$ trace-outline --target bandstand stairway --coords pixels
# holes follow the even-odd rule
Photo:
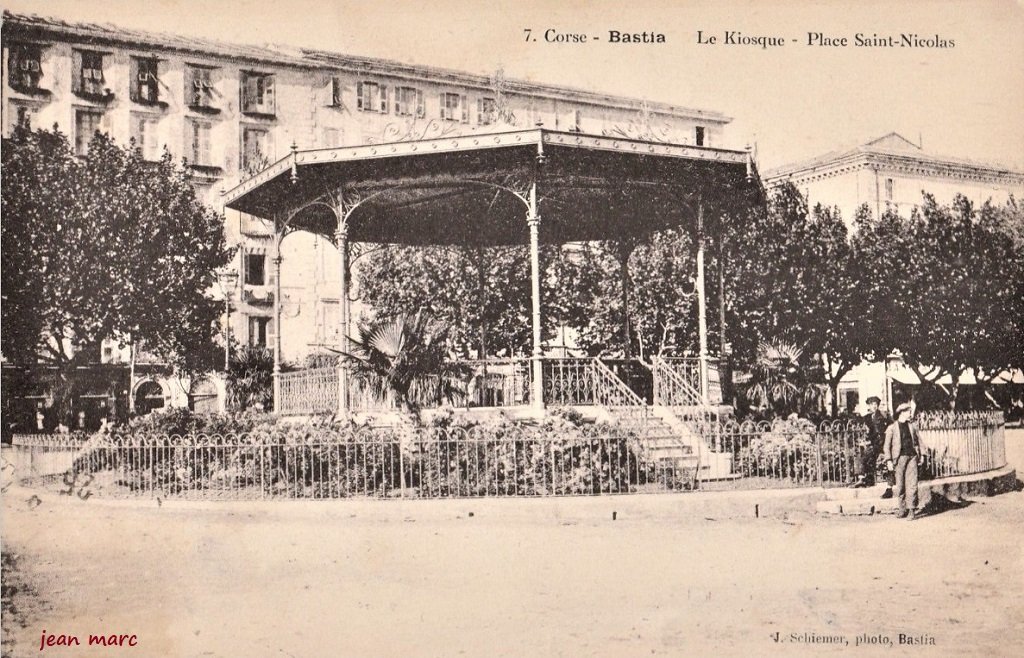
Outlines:
[[[732,455],[715,451],[698,428],[712,426],[723,418],[731,416],[732,408],[721,404],[720,388],[714,405],[705,405],[693,380],[696,374],[694,364],[688,361],[665,360],[655,356],[650,364],[637,360],[614,359],[594,360],[595,404],[604,410],[610,420],[643,436],[658,460],[684,460],[690,463],[698,462],[701,480],[719,480],[737,478],[732,469]],[[711,372],[711,380],[717,380],[717,372]]]
[[[700,468],[700,455],[693,448],[692,441],[687,440],[671,422],[656,415],[652,406],[641,395],[644,391],[653,392],[651,371],[638,361],[615,361],[610,364],[594,358],[592,374],[594,385],[594,401],[596,406],[603,410],[609,420],[644,439],[644,444],[648,452],[648,458],[657,463],[659,472],[692,472],[696,476]]]

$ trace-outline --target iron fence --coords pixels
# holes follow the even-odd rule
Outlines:
[[[727,488],[761,488],[815,486],[842,486],[853,482],[858,463],[866,447],[867,428],[858,422],[827,421],[818,425],[806,420],[763,422],[719,422],[713,418],[707,421],[694,420],[686,424],[698,438],[702,463],[707,465],[700,484],[706,489]]]
[[[131,497],[250,499],[420,498],[589,495],[662,492],[694,489],[698,467],[696,457],[681,448],[674,437],[640,437],[634,434],[560,437],[543,437],[530,430],[507,429],[499,435],[460,429],[408,431],[365,428],[357,431],[319,430],[230,435],[97,435],[84,443],[51,436],[49,445],[63,449],[63,461],[51,469],[31,471],[35,476],[64,476],[63,484],[87,488],[90,496]],[[41,480],[59,486],[63,483],[56,477]]]
[[[4,452],[19,479],[37,477],[41,482],[89,488],[89,495],[176,498],[249,499],[422,498],[595,495],[789,487],[841,486],[852,482],[866,444],[867,428],[857,422],[768,422],[691,423],[662,434],[645,429],[599,430],[594,427],[556,433],[542,427],[515,425],[436,428],[321,428],[303,425],[239,435],[131,435],[123,434],[15,436],[15,445]],[[923,478],[977,473],[1006,465],[1002,414],[923,416],[919,423],[925,453]]]
[[[920,435],[924,463],[922,469],[924,476],[937,478],[958,475],[967,475],[1003,467],[1007,464],[1005,446],[1005,420],[1002,411],[978,411],[974,412],[930,412],[922,414],[916,420]]]

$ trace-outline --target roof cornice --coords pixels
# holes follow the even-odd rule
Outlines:
[[[910,154],[906,155],[887,152],[869,151],[855,149],[825,161],[816,161],[779,168],[766,173],[765,180],[770,183],[793,179],[827,178],[843,174],[853,170],[866,169],[972,179],[999,182],[1010,181],[1024,186],[1024,173],[1011,170],[1007,168],[949,160],[926,155]]]

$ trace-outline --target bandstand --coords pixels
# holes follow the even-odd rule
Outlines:
[[[704,277],[705,233],[716,226],[716,219],[763,198],[749,149],[743,151],[557,131],[538,128],[413,141],[311,150],[292,149],[290,154],[225,194],[226,207],[273,221],[275,282],[274,327],[281,327],[281,240],[292,231],[309,231],[332,239],[340,252],[341,307],[338,350],[348,354],[351,326],[349,297],[350,247],[354,242],[414,245],[460,245],[474,247],[527,244],[530,252],[532,308],[532,356],[517,359],[483,359],[471,364],[484,372],[487,390],[475,398],[475,405],[515,408],[527,415],[541,415],[547,405],[589,406],[622,416],[656,416],[675,421],[694,410],[715,406],[715,372],[708,347]],[[556,358],[544,356],[539,245],[594,241],[633,241],[651,233],[680,225],[695,235],[700,348],[698,358],[637,360],[631,365],[594,358]],[[335,414],[340,417],[387,406],[386,401],[370,399],[354,385],[342,358],[336,367],[281,373],[281,331],[274,331],[274,412],[285,415]],[[626,365],[646,374],[647,385],[633,385]]]

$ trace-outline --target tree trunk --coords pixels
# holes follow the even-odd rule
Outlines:
[[[951,377],[950,398],[950,411],[957,411],[957,407],[959,388],[960,371],[950,372]]]

